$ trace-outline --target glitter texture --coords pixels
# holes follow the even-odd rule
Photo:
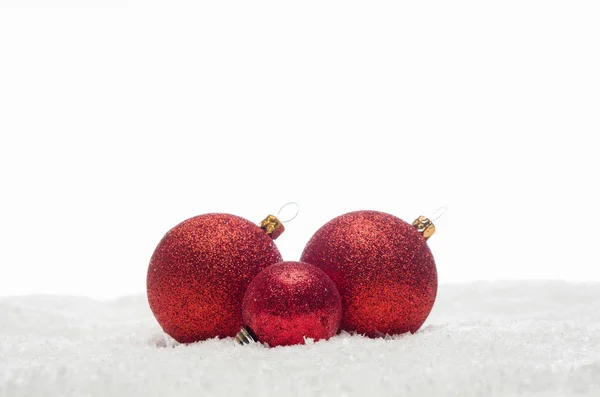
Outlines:
[[[336,284],[341,295],[343,308],[341,329],[360,333],[372,337],[418,331],[428,316],[435,301],[437,290],[437,273],[434,259],[424,239],[413,226],[392,215],[374,211],[358,211],[345,214],[333,219],[318,230],[306,245],[301,260],[320,267]]]
[[[235,336],[242,326],[241,305],[245,290],[255,276],[265,267],[281,261],[281,256],[272,239],[256,225],[245,219],[230,214],[205,214],[188,219],[167,232],[156,248],[149,265],[147,277],[147,292],[150,308],[164,331],[179,342],[189,343],[209,338]]]
[[[304,343],[304,337],[311,338],[315,340],[330,338],[337,333],[341,318],[341,301],[339,293],[333,281],[321,270],[314,266],[300,262],[282,262],[269,267],[257,275],[249,286],[243,301],[243,317],[245,325],[250,327],[260,342],[265,342],[271,347]]]

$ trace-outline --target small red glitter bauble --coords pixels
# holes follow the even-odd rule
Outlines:
[[[372,337],[417,331],[426,320],[434,304],[437,291],[437,272],[433,256],[424,239],[415,227],[390,214],[373,211],[358,211],[345,214],[333,219],[318,230],[306,245],[300,260],[318,266],[335,282],[341,295],[343,308],[341,329],[356,332]]]
[[[179,342],[189,343],[209,338],[235,336],[242,326],[241,305],[245,290],[255,276],[265,267],[281,261],[281,256],[272,239],[258,226],[245,219],[230,214],[205,214],[188,219],[167,232],[156,248],[150,262],[147,277],[147,292],[150,308],[164,331]]]
[[[339,293],[334,283],[323,271],[312,265],[300,262],[283,262],[271,266],[262,271],[256,276],[247,289],[243,302],[243,317],[244,323],[254,334],[259,342],[266,342],[270,347],[300,344],[304,343],[304,337],[311,338],[315,340],[327,339],[336,334],[338,330],[341,318],[341,301]]]

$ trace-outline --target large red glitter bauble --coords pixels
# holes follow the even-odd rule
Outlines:
[[[374,211],[358,211],[342,215],[325,224],[312,237],[304,249],[301,260],[320,267],[336,284],[341,295],[343,308],[341,329],[356,332],[372,337],[417,331],[426,320],[434,304],[437,291],[437,272],[433,256],[423,237],[415,227],[392,215]]]
[[[243,318],[245,325],[251,329],[260,342],[266,342],[270,347],[300,344],[304,343],[304,337],[311,338],[315,340],[327,339],[336,334],[340,325],[341,315],[341,301],[339,293],[334,283],[323,271],[312,265],[300,262],[283,262],[268,267],[257,275],[248,287],[243,302]]]
[[[156,248],[150,262],[147,277],[147,292],[150,308],[164,331],[179,342],[189,343],[209,338],[235,336],[242,326],[241,305],[245,290],[255,276],[265,267],[281,261],[281,256],[274,242],[261,228],[245,219],[230,214],[205,214],[188,219],[167,232]]]

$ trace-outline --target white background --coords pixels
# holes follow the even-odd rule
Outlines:
[[[0,0],[0,295],[40,293],[79,294],[102,298],[144,292],[147,263],[157,243],[167,230],[187,217],[206,212],[231,212],[256,222],[291,199],[301,204],[302,212],[277,242],[286,260],[296,260],[313,232],[330,218],[352,210],[372,209],[390,212],[408,221],[448,204],[449,208],[429,243],[436,257],[441,282],[493,279],[550,278],[572,280],[600,280],[599,242],[598,135],[600,131],[600,7],[596,1],[409,2],[359,1],[164,1],[124,2]]]

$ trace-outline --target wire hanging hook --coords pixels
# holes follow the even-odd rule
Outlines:
[[[276,217],[280,219],[282,223],[287,223],[295,219],[298,215],[300,211],[300,207],[298,203],[294,202],[289,202],[285,204],[279,209],[279,210]],[[286,220],[281,219],[281,215],[284,210],[291,206],[295,206],[296,210],[292,217],[288,219],[284,219]]]
[[[435,221],[444,215],[448,208],[448,206],[442,206],[432,213],[430,217],[429,215],[429,218],[432,222]]]

